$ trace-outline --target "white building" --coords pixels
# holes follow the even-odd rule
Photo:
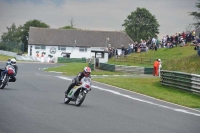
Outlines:
[[[120,54],[121,46],[122,45],[128,46],[129,43],[132,43],[132,39],[124,32],[110,31],[100,31],[78,30],[60,29],[42,28],[30,27],[29,33],[28,48],[28,56],[31,56],[35,58],[42,58],[44,62],[49,62],[50,58],[55,60],[59,57],[74,58],[84,58],[88,59],[94,57],[99,58],[99,62],[106,63],[108,60],[108,52],[104,52],[106,48],[110,45],[112,46],[110,47],[118,48]]]

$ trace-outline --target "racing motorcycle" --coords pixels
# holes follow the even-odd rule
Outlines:
[[[64,103],[67,104],[71,101],[75,101],[75,105],[78,106],[80,106],[83,102],[85,98],[87,93],[90,91],[91,91],[91,78],[87,77],[83,77],[80,83],[82,84],[75,85],[70,91],[67,96],[68,97],[64,99]]]
[[[0,85],[0,89],[4,89],[4,88],[8,83],[11,78],[11,77],[15,75],[15,70],[13,66],[9,65],[7,65],[5,69],[1,69],[1,78]]]

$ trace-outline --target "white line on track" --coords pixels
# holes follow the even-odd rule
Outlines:
[[[200,116],[200,113],[196,113],[192,112],[182,109],[175,108],[159,104],[145,100],[140,99],[129,96],[130,95],[123,94],[119,92],[107,89],[102,88],[97,86],[92,86],[92,88],[94,88],[104,91],[112,93],[116,95],[122,96],[130,99],[138,101],[149,104],[164,108],[172,110],[178,112],[186,113],[187,114],[191,114],[196,116]],[[72,80],[72,79],[60,76],[56,76],[56,77],[66,80]],[[194,110],[198,112],[200,111]],[[190,109],[189,107],[188,109]]]

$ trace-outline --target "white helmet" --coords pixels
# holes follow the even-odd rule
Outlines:
[[[16,64],[16,61],[13,57],[10,61],[11,64],[14,65]]]
[[[158,59],[159,62],[161,62],[161,59]]]

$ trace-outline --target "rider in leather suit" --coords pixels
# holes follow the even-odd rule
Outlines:
[[[10,65],[14,67],[15,71],[15,74],[14,75],[10,77],[9,82],[15,82],[16,81],[16,77],[15,77],[17,73],[18,69],[18,66],[16,65],[16,61],[13,57],[13,59],[8,59],[7,63],[6,61],[6,66]],[[0,77],[1,81],[4,75],[4,73],[2,73],[6,70],[5,69],[1,69],[1,79]],[[6,68],[6,67],[5,66],[5,68]]]
[[[83,71],[78,73],[78,75],[73,79],[71,84],[69,86],[65,93],[65,97],[67,97],[68,94],[72,88],[76,85],[81,84],[80,82],[83,77],[90,77],[91,70],[90,67],[85,67]]]

